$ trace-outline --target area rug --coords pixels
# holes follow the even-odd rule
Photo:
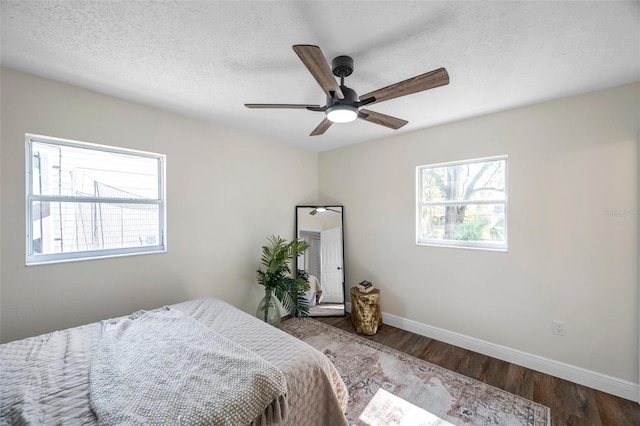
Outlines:
[[[346,415],[351,425],[385,426],[390,425],[416,426],[421,425],[473,425],[477,426],[494,425],[551,426],[550,411],[548,407],[435,365],[356,335],[308,318],[287,320],[282,323],[282,329],[324,353],[336,366],[349,390],[349,401]]]

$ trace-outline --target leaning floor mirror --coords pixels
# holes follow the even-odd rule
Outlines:
[[[297,260],[297,275],[308,273],[310,286],[307,296],[310,316],[345,316],[345,286],[343,227],[343,206],[296,206],[296,237],[305,240],[310,247]]]

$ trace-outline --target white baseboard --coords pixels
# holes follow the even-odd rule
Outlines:
[[[638,384],[627,381],[572,365],[528,353],[436,327],[431,326],[401,317],[383,312],[383,323],[427,337],[515,364],[537,371],[633,401],[639,402],[640,388]],[[346,302],[346,311],[351,313],[351,304]]]

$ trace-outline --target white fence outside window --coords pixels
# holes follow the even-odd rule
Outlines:
[[[166,251],[165,214],[165,155],[34,135],[26,135],[27,265],[155,252]]]

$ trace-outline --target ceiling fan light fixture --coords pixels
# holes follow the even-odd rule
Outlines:
[[[326,116],[329,121],[336,123],[346,123],[354,121],[358,116],[358,108],[354,106],[350,105],[342,104],[337,104],[329,107],[326,111]]]

